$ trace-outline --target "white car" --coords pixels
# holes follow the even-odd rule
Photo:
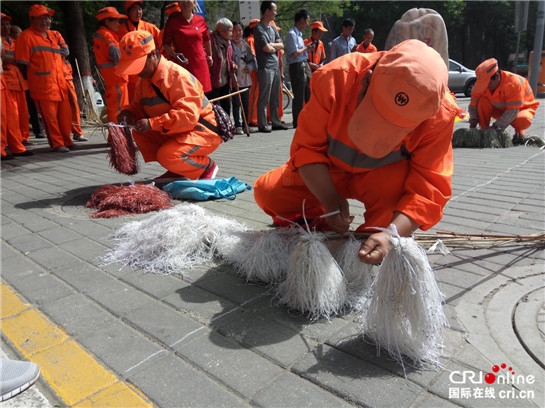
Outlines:
[[[473,89],[476,79],[475,71],[469,69],[465,67],[459,63],[453,60],[449,59],[449,65],[448,86],[451,92],[456,93],[464,93],[465,96],[469,97]]]

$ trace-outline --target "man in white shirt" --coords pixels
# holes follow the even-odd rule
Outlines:
[[[357,45],[355,38],[351,35],[355,27],[355,23],[353,19],[349,18],[343,21],[342,28],[342,33],[337,37],[330,43],[330,61],[332,61],[338,57],[351,53]]]

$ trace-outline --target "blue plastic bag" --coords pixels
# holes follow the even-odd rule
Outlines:
[[[223,179],[187,180],[181,180],[172,182],[164,186],[163,190],[167,192],[173,197],[177,199],[186,200],[204,201],[215,198],[223,198],[233,200],[236,198],[236,194],[247,190],[251,190],[251,186],[239,180],[235,176],[228,179]]]

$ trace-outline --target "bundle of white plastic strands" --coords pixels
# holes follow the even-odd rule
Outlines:
[[[245,230],[245,226],[235,221],[213,214],[194,204],[178,205],[172,209],[164,210],[142,221],[134,221],[126,224],[116,231],[113,236],[114,246],[106,255],[103,260],[106,264],[117,263],[143,269],[147,272],[162,274],[178,273],[183,274],[183,269],[188,269],[213,259],[220,237],[225,234]]]
[[[351,234],[338,249],[334,253],[335,259],[345,277],[347,288],[347,294],[346,303],[353,309],[358,309],[362,307],[362,302],[369,290],[373,280],[373,266],[363,263],[359,260],[358,253],[362,243],[355,239]]]
[[[274,284],[284,281],[288,268],[289,256],[301,233],[294,228],[286,228],[288,229],[273,230],[256,232],[248,231],[224,235],[220,238],[217,248],[218,255],[234,266],[238,273],[248,281],[256,281]]]
[[[308,317],[312,320],[316,320],[322,317],[328,318],[333,315],[339,313],[342,309],[346,300],[346,282],[340,269],[324,242],[325,235],[306,231],[300,238],[290,256],[286,280],[279,285],[277,291],[279,302],[291,309],[297,310],[303,313],[308,313]]]
[[[373,339],[376,344],[378,354],[382,346],[402,367],[405,373],[404,356],[410,358],[415,366],[441,367],[439,358],[443,347],[441,331],[448,324],[442,308],[442,296],[424,250],[411,238],[403,238],[398,235],[394,225],[392,229],[387,231],[391,234],[391,249],[380,266],[378,274],[371,287],[369,303],[361,316],[363,334]]]

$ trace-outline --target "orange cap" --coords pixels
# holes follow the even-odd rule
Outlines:
[[[411,39],[398,44],[381,57],[372,73],[369,87],[366,94],[349,121],[347,130],[350,140],[365,154],[374,158],[382,158],[395,149],[402,140],[421,123],[435,115],[439,110],[447,89],[448,75],[446,65],[437,51],[418,40]]]
[[[320,21],[315,21],[310,24],[311,31],[312,30],[317,29],[323,32],[328,32],[328,30],[324,27],[322,22]]]
[[[177,2],[175,2],[168,4],[165,8],[165,10],[166,14],[170,16],[171,15],[174,13],[181,12],[181,10]]]
[[[276,25],[275,21],[271,21],[271,22],[270,24],[274,26],[277,30],[278,31],[279,31],[282,29]]]
[[[254,19],[249,22],[249,26],[252,30],[257,24],[257,22],[258,24],[260,20],[258,19]]]
[[[143,6],[143,1],[139,0],[135,0],[133,1],[126,1],[125,4],[125,10],[127,11],[135,4],[141,4],[139,5]]]
[[[48,9],[44,6],[39,4],[35,4],[30,7],[29,14],[30,17],[37,17],[48,14],[48,15],[52,16],[53,15],[55,11],[51,9]]]
[[[146,62],[147,55],[153,51],[156,47],[151,33],[141,30],[137,30],[126,33],[120,41],[120,60],[116,68],[117,73],[121,75],[125,74],[130,75],[139,74],[143,69]]]
[[[0,14],[0,19],[5,19],[9,21],[12,21],[12,17],[9,16],[3,13]]]
[[[127,19],[129,18],[125,15],[120,14],[114,7],[106,7],[101,9],[97,12],[96,17],[99,21],[103,20],[107,18],[122,19]]]
[[[475,72],[477,79],[474,85],[472,92],[477,93],[481,93],[486,90],[489,84],[491,78],[498,70],[498,63],[495,58],[491,58],[481,63],[476,69]]]

